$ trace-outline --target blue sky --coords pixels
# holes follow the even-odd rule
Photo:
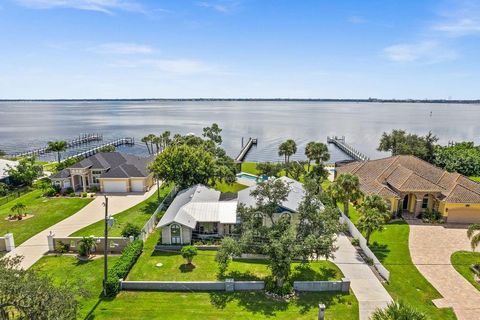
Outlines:
[[[346,0],[342,1],[312,0],[154,0],[0,0],[0,98],[173,98],[177,97],[342,98],[433,98],[478,99],[480,78],[480,1],[447,0],[441,1]]]

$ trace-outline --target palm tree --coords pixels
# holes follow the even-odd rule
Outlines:
[[[353,174],[347,173],[343,173],[345,174],[340,174],[334,182],[335,186],[333,187],[336,192],[338,198],[336,198],[344,203],[344,212],[347,217],[349,216],[349,203],[357,200],[362,197],[362,193],[360,189],[360,185],[359,178]]]
[[[161,134],[162,144],[162,149],[164,149],[169,146],[172,142],[171,137],[170,139],[171,132],[167,130]]]
[[[467,231],[467,235],[471,242],[471,246],[473,251],[475,251],[476,247],[479,245],[480,241],[480,224],[474,224],[470,225]]]
[[[21,217],[23,213],[24,213],[26,209],[26,205],[23,205],[25,204],[18,202],[20,203],[17,203],[13,206],[11,207],[10,211],[15,213],[19,216]]]
[[[386,308],[382,309],[376,309],[372,315],[371,314],[370,320],[402,320],[406,319],[411,320],[426,320],[427,318],[425,314],[400,301],[398,302],[392,302],[388,304]]]
[[[377,208],[361,207],[359,211],[359,217],[356,224],[359,230],[365,233],[365,239],[368,246],[371,234],[375,231],[381,231],[384,229],[384,225],[387,221],[389,217],[387,212],[378,210]]]
[[[91,236],[89,237],[83,237],[79,242],[79,255],[83,257],[89,257],[95,244],[95,238]]]
[[[310,170],[311,161],[313,160],[313,151],[315,147],[316,142],[312,141],[310,142],[308,142],[305,148],[305,154],[308,160],[308,165],[307,172],[311,171]]]
[[[318,142],[314,142],[312,141],[307,144],[305,151],[305,155],[307,156],[308,160],[308,171],[310,171],[310,164],[313,159],[317,165],[324,162],[329,160],[330,159],[330,155],[328,149],[328,148],[324,143]]]
[[[66,141],[49,141],[48,144],[47,150],[53,152],[57,152],[57,155],[58,163],[60,163],[60,152],[63,152],[67,150],[68,144]]]
[[[149,144],[150,140],[149,136],[145,136],[140,140],[145,143],[149,154],[153,153],[152,152],[150,149],[150,148]]]
[[[291,156],[296,153],[297,149],[297,147],[295,141],[291,139],[289,139],[287,140],[281,144],[280,143],[278,154],[280,156],[284,156],[285,162],[285,164],[288,164]]]
[[[162,140],[161,136],[154,136],[151,141],[152,143],[152,154],[153,152],[153,146],[154,144],[156,148],[156,152],[157,154],[160,150],[160,145]]]
[[[388,204],[385,199],[378,195],[369,195],[367,196],[366,196],[361,205],[361,207],[368,208],[373,208],[377,209],[381,212],[383,212],[388,213],[389,207],[388,209]]]

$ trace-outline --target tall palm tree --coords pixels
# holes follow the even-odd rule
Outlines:
[[[470,225],[467,231],[467,235],[471,242],[471,246],[473,251],[475,251],[476,247],[480,244],[480,224],[473,224],[471,225]]]
[[[288,164],[290,160],[290,157],[297,152],[297,147],[295,141],[291,139],[289,139],[279,145],[279,150],[278,152],[279,156],[284,156],[285,164]]]
[[[311,162],[313,159],[313,151],[315,147],[316,142],[312,141],[310,142],[308,142],[305,148],[305,154],[308,160],[308,164],[307,169],[308,173],[310,170]]]
[[[150,140],[149,136],[145,136],[140,140],[145,143],[147,148],[148,153],[150,154],[152,153],[150,149],[149,142],[149,138]]]
[[[402,320],[406,319],[411,320],[426,320],[427,318],[425,314],[400,301],[396,302],[392,302],[387,305],[384,309],[376,309],[372,315],[371,314],[370,320]]]
[[[169,146],[172,142],[171,137],[170,139],[171,132],[167,130],[161,134],[162,142],[162,149],[164,149]]]
[[[329,160],[330,158],[330,154],[328,150],[328,148],[324,143],[318,142],[316,144],[315,142],[312,152],[312,159],[316,161],[315,162],[317,165],[324,162]]]
[[[161,136],[154,136],[151,141],[152,143],[152,148],[153,150],[153,145],[155,145],[156,149],[156,153],[158,153],[160,151],[160,147],[162,140]]]
[[[67,150],[68,144],[66,141],[49,141],[48,144],[47,150],[53,152],[57,152],[57,157],[58,163],[62,162],[60,161],[61,159],[60,152],[63,152]]]
[[[150,134],[146,137],[148,137],[148,141],[150,144],[151,155],[152,154],[154,154],[154,143],[156,136],[155,134]]]
[[[339,175],[333,184],[335,184],[334,189],[338,192],[337,199],[344,203],[344,212],[347,217],[349,216],[349,203],[357,200],[361,198],[363,194],[360,189],[360,185],[359,178],[352,174],[348,173],[344,173]]]

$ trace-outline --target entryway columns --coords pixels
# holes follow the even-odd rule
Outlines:
[[[82,180],[83,192],[87,192],[87,188],[85,175],[81,175]]]

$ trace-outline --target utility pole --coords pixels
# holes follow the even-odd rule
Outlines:
[[[104,271],[103,290],[104,296],[107,296],[107,285],[108,269],[107,252],[108,232],[108,203],[108,199],[106,195],[105,196],[105,201],[103,204],[105,208],[105,216],[104,225],[105,223],[104,230]]]

